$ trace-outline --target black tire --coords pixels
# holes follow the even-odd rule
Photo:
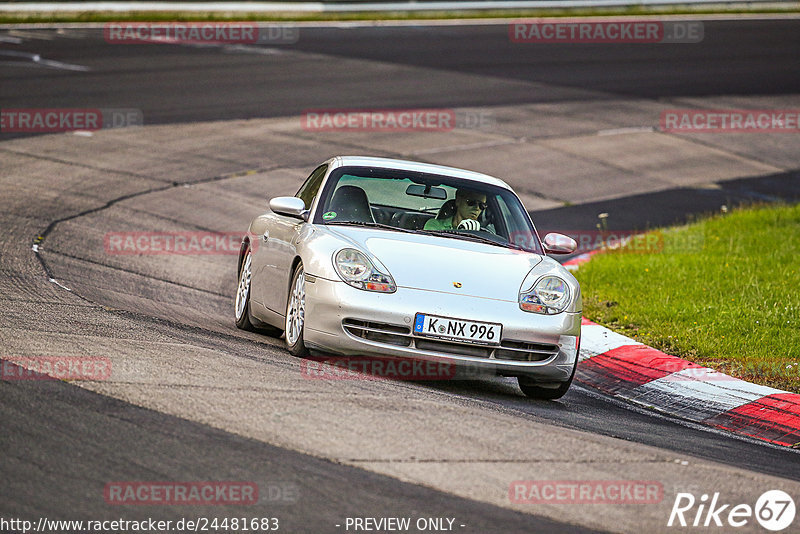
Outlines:
[[[289,289],[285,319],[285,337],[287,348],[293,356],[304,358],[309,356],[309,352],[304,343],[305,305],[305,282],[303,265],[300,262],[295,269]]]
[[[544,387],[541,383],[537,383],[526,377],[518,377],[518,383],[520,388],[525,395],[530,398],[542,400],[554,400],[563,397],[569,389],[573,380],[577,366],[577,358],[573,367],[572,372],[568,380],[555,387]]]
[[[245,254],[240,267],[237,279],[237,293],[235,303],[235,323],[237,328],[248,331],[256,332],[276,337],[281,335],[282,330],[262,322],[252,317],[250,309],[250,287],[251,279],[250,262],[251,254],[249,245],[245,250]],[[243,275],[248,277],[245,284],[243,282]]]

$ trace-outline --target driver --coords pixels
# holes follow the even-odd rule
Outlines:
[[[468,189],[457,189],[455,196],[455,213],[450,217],[429,219],[424,226],[424,230],[464,229],[469,230],[481,230],[481,225],[477,219],[487,206],[486,201],[486,194]]]

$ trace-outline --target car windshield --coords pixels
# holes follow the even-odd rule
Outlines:
[[[529,218],[517,196],[507,189],[480,182],[434,174],[368,167],[343,167],[333,171],[322,192],[314,220],[318,224],[348,224],[373,227],[389,231],[393,229],[435,234],[456,239],[466,239],[542,254],[541,245]]]

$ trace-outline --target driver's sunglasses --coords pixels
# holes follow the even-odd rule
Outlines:
[[[465,199],[467,206],[472,207],[478,205],[481,210],[486,210],[487,206],[486,202],[479,201],[472,199]]]

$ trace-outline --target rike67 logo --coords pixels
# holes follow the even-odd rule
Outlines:
[[[728,527],[739,528],[749,524],[753,518],[764,528],[771,531],[781,531],[792,525],[796,512],[795,503],[791,496],[780,490],[770,490],[762,494],[752,507],[748,504],[740,504],[734,505],[720,501],[720,495],[717,491],[711,496],[704,494],[698,499],[692,493],[678,493],[668,520],[667,526],[690,527]]]

